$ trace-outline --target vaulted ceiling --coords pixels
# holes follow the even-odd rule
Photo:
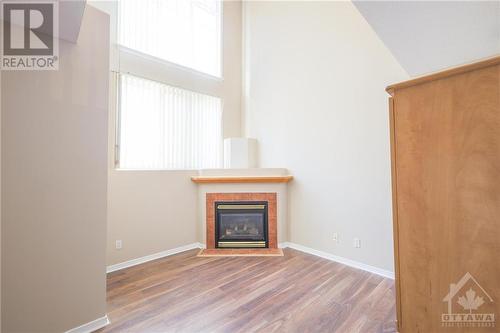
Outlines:
[[[58,0],[59,6],[59,38],[65,40],[76,43],[77,41],[81,25],[86,4],[86,0],[78,0],[64,1]]]
[[[412,76],[416,76],[495,55],[500,54],[500,1],[360,1],[354,0],[354,4],[367,21],[403,67]]]

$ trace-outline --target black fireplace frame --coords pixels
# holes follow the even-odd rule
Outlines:
[[[214,223],[215,235],[215,247],[218,248],[232,249],[253,248],[269,248],[268,221],[268,201],[215,201],[214,204],[215,219]],[[231,212],[237,213],[254,212],[257,210],[259,211],[263,211],[264,215],[263,224],[263,230],[265,245],[265,247],[251,246],[246,247],[238,246],[233,247],[227,246],[219,247],[219,228],[220,214],[223,210],[218,209],[218,205],[264,205],[264,209],[231,209]],[[249,242],[244,240],[238,239],[225,239],[225,241],[230,242]]]

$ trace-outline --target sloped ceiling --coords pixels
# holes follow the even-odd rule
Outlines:
[[[82,21],[86,3],[86,0],[59,0],[59,38],[68,41],[75,43],[77,42],[78,37]]]
[[[500,1],[355,1],[353,3],[410,76],[416,76],[499,54],[500,54]]]

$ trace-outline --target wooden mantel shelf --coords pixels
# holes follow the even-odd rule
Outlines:
[[[287,175],[289,176],[195,176],[191,177],[191,180],[196,183],[287,183],[293,179],[293,176]]]

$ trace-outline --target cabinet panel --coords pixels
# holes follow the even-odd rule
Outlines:
[[[395,232],[397,236],[397,281],[400,309],[398,315],[402,332],[437,332],[450,330],[442,327],[441,315],[448,312],[448,303],[442,300],[450,291],[450,283],[457,283],[468,271],[492,298],[494,303],[484,298],[485,303],[472,313],[493,313],[500,315],[500,65],[487,67],[394,90],[393,148],[395,207]],[[466,293],[460,290],[452,305],[452,312],[462,313],[463,309],[458,302],[458,297]],[[454,328],[452,332],[474,332],[478,328]]]

